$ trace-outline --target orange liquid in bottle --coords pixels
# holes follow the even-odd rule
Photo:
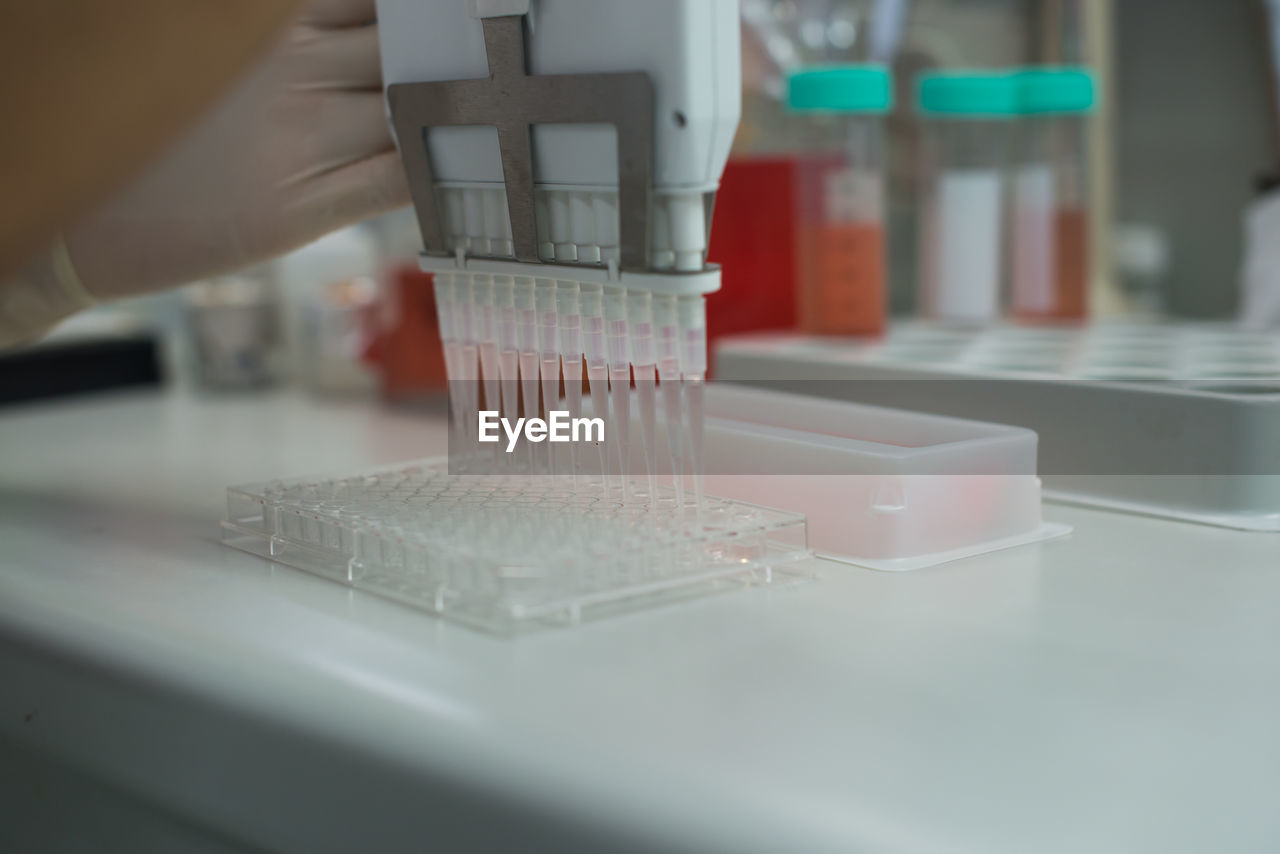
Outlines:
[[[1054,223],[1054,238],[1056,243],[1055,264],[1055,291],[1056,315],[1063,319],[1084,319],[1087,312],[1088,269],[1089,265],[1087,219],[1085,211],[1077,208],[1063,208],[1056,212]]]
[[[1051,306],[1039,311],[1023,307],[1016,310],[1019,318],[1035,321],[1055,320],[1066,321],[1085,320],[1087,313],[1089,257],[1088,244],[1088,218],[1083,208],[1063,207],[1054,212],[1051,225],[1052,254],[1053,262],[1050,272]]]
[[[825,335],[878,335],[884,332],[886,308],[885,257],[885,238],[883,225],[873,222],[843,223],[802,223],[798,225],[797,239],[801,329],[806,332]]]

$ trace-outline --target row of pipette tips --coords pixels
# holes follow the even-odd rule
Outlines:
[[[526,418],[559,408],[561,374],[565,380],[564,408],[573,420],[584,416],[581,376],[586,374],[592,414],[606,422],[605,443],[594,445],[599,479],[585,474],[588,445],[569,444],[569,471],[558,471],[552,445],[525,443],[523,459],[498,450],[498,467],[567,476],[582,488],[598,488],[624,502],[647,500],[655,510],[659,505],[657,395],[661,388],[668,463],[676,508],[687,506],[686,465],[693,484],[693,507],[702,505],[703,389],[707,366],[704,298],[550,278],[480,273],[438,273],[435,278],[436,304],[450,387],[453,428],[461,439],[476,435],[482,390],[487,409],[496,409],[514,424],[524,398]],[[643,491],[630,480],[632,375],[647,483]]]
[[[535,219],[539,259],[546,262],[615,266],[621,263],[621,257],[617,190],[561,189],[538,187],[535,193]],[[474,257],[514,258],[514,248],[506,190],[500,187],[446,185],[439,188],[448,249]],[[705,266],[707,245],[706,212],[702,193],[678,192],[655,195],[651,201],[650,216],[651,250],[648,263],[654,271],[699,271]]]

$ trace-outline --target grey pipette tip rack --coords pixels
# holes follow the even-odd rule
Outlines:
[[[1002,327],[973,331],[922,324],[898,324],[883,341],[824,339],[790,335],[752,336],[719,342],[714,365],[720,379],[918,411],[1020,426],[1036,430],[1040,440],[1039,473],[1051,498],[1238,529],[1280,532],[1280,335],[1206,323],[1111,323],[1079,328]]]

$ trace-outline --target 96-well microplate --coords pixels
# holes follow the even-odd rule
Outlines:
[[[809,556],[804,516],[708,496],[698,514],[690,506],[679,512],[668,494],[652,509],[636,483],[628,502],[567,478],[524,475],[449,475],[445,461],[431,461],[365,474],[229,488],[223,540],[228,545],[490,631],[508,633],[539,626],[576,623],[590,612],[626,609],[658,600],[802,575],[787,565]]]

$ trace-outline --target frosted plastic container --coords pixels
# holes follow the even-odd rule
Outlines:
[[[280,360],[278,341],[278,302],[273,288],[260,278],[242,275],[214,279],[195,284],[186,291],[186,315],[198,377],[206,387],[225,389],[260,387],[275,382]]]
[[[1012,74],[987,72],[941,72],[922,75],[919,81],[918,104],[921,115],[921,216],[919,238],[919,310],[922,315],[956,324],[981,325],[999,318],[1006,277],[1006,253],[1004,245],[1006,178],[1011,132],[1019,107],[1017,83]]]
[[[1067,533],[1067,527],[1044,522],[1041,513],[1041,484],[1036,474],[1037,438],[1033,430],[863,405],[721,382],[706,389],[706,488],[710,493],[752,503],[761,502],[806,516],[810,546],[821,556],[879,570],[914,570],[969,556],[1044,540]]]
[[[291,374],[295,381],[311,391],[323,394],[369,394],[377,389],[377,373],[364,358],[379,329],[378,242],[366,227],[359,226],[337,231],[279,259],[273,266],[281,291],[284,314],[283,332]]]
[[[882,118],[892,105],[890,73],[879,66],[835,66],[800,70],[789,77],[788,102],[791,111],[803,120],[807,148],[796,160],[796,281],[799,328],[810,333],[841,335],[877,335],[883,331],[886,312],[885,161]]]
[[[1089,268],[1088,175],[1085,135],[1086,118],[1094,105],[1094,84],[1089,72],[1080,69],[1031,68],[1018,75],[1022,117],[1018,122],[1012,175],[1011,258],[1012,284],[1011,309],[1014,315],[1025,320],[1072,321],[1086,318]]]

